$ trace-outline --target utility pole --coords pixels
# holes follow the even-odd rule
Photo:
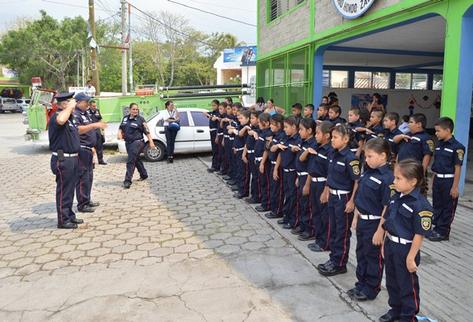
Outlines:
[[[133,78],[133,70],[132,49],[132,45],[131,24],[131,6],[128,2],[128,45],[129,65],[129,88],[131,93],[134,89]]]
[[[81,55],[81,51],[78,50],[77,53],[77,62],[76,73],[77,71],[76,80],[76,86],[79,87],[80,87],[80,63]]]
[[[127,74],[127,61],[126,48],[125,50],[126,44],[126,0],[121,0],[121,19],[122,41],[122,45],[123,49],[122,50],[122,80],[122,95],[127,95],[127,81],[128,83]]]
[[[100,84],[98,68],[97,57],[97,43],[96,46],[91,48],[91,62],[92,78],[92,82],[95,87],[97,97],[100,93]],[[95,14],[94,4],[94,0],[89,0],[89,21],[90,31],[92,35],[92,39],[95,41],[96,37]]]
[[[84,52],[84,50],[81,50],[81,69],[82,67],[81,72],[82,70],[81,86],[84,87],[85,85],[85,68],[84,55],[85,57]]]

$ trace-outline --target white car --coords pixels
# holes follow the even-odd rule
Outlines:
[[[175,147],[175,154],[210,152],[211,148],[209,124],[209,120],[204,113],[209,111],[204,109],[196,108],[178,108],[180,120],[180,129],[176,136]],[[163,160],[166,154],[166,141],[163,123],[159,116],[159,112],[147,120],[148,125],[157,150],[150,149],[147,143],[143,151],[146,160],[153,162]],[[125,141],[118,141],[119,152],[126,153]]]
[[[25,98],[21,98],[16,100],[17,105],[21,108],[23,112],[26,112],[30,104],[30,99]]]

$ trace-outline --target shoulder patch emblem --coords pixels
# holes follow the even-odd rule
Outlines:
[[[427,140],[426,142],[429,147],[429,150],[432,152],[434,152],[435,146],[433,140]]]
[[[421,225],[423,230],[428,231],[430,230],[432,225],[432,221],[430,217],[422,217],[421,220]]]
[[[463,161],[464,155],[464,150],[462,149],[457,149],[456,152],[459,160],[462,161]]]
[[[397,191],[396,192],[395,186],[396,185],[392,184],[389,186],[390,190],[390,194],[391,198],[395,195]]]
[[[430,211],[421,211],[420,213],[419,211],[419,216],[422,217],[432,217],[433,215],[434,214]]]
[[[359,160],[354,160],[349,163],[352,168],[353,173],[357,176],[360,175],[361,171],[360,172]]]
[[[351,166],[358,165],[359,165],[360,161],[359,163],[359,160],[354,160],[349,163]]]

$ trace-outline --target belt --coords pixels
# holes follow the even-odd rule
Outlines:
[[[229,140],[232,141],[236,138],[233,137],[229,137]]]
[[[235,148],[235,151],[239,152],[237,151],[242,151],[245,149],[243,148]]]
[[[85,149],[92,150],[92,148],[90,147],[81,145],[80,147]]]
[[[437,174],[435,175],[439,178],[454,178],[454,174]]]
[[[307,176],[308,174],[308,172],[297,172],[297,175],[300,176]]]
[[[275,161],[271,161],[271,164],[275,165],[277,162]]]
[[[288,173],[293,172],[296,170],[294,169],[285,169],[284,167],[284,170],[283,168],[284,172]]]
[[[347,194],[351,193],[351,191],[341,190],[330,189],[330,193],[334,195],[338,195],[338,196]]]
[[[63,153],[64,157],[77,157],[78,155],[78,153],[64,153],[64,155]],[[52,152],[52,155],[57,156],[58,156],[58,153],[56,152]]]
[[[225,135],[222,133],[217,133],[218,137],[219,136]]]
[[[224,134],[224,136],[223,134],[224,138],[229,138],[231,136],[227,135]]]
[[[397,243],[406,245],[407,244],[412,243],[412,240],[406,240],[406,239],[391,235],[391,234],[388,233],[386,234],[389,239],[394,242]]]
[[[327,181],[326,177],[312,177],[311,180],[313,182],[323,182]]]
[[[214,128],[212,128],[210,129],[211,133],[212,131],[216,131],[218,129]]]
[[[255,161],[260,161],[264,158],[261,157],[255,157]]]
[[[359,214],[359,216],[361,219],[368,220],[378,220],[382,218],[381,216],[372,215],[366,214],[367,215],[363,214]]]
[[[248,155],[249,154],[252,154],[256,151],[252,150],[247,150]]]

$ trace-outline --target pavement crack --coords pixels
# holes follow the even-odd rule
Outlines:
[[[208,321],[203,313],[194,309],[189,306],[188,305],[186,301],[182,298],[182,295],[185,295],[185,293],[177,296],[178,299],[183,303],[184,307],[190,311],[191,311],[197,314],[206,322],[208,322]]]

